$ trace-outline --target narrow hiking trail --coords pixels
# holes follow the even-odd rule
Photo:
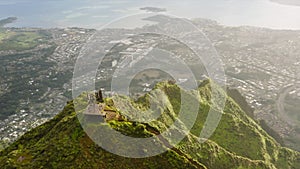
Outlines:
[[[199,169],[206,169],[206,167],[202,165],[202,164],[195,160],[190,157],[174,146],[171,145],[169,141],[162,136],[159,131],[158,131],[154,128],[150,126],[150,125],[146,123],[141,123],[144,124],[146,127],[147,131],[148,131],[153,134],[156,135],[156,136],[161,142],[165,147],[171,150],[172,150],[181,156],[185,157],[189,162]]]

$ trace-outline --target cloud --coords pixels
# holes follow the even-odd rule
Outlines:
[[[78,8],[76,9],[78,10],[82,10],[97,9],[107,9],[111,7],[112,6],[106,5],[98,5],[96,6],[86,6]]]
[[[23,3],[30,3],[35,1],[39,1],[37,0],[1,0],[0,3],[0,5],[13,5]]]
[[[269,0],[272,2],[281,4],[286,5],[300,6],[300,0]]]
[[[77,18],[82,16],[86,16],[88,14],[80,13],[75,13],[65,16],[66,19],[70,19]]]
[[[62,11],[63,14],[70,14],[74,12],[71,10],[65,10],[67,11]]]
[[[92,18],[109,18],[109,16],[105,15],[99,15],[95,16],[92,16]]]
[[[110,11],[113,11],[111,12],[120,13],[128,13],[129,10],[127,9],[114,9]]]

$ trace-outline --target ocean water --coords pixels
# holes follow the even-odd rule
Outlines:
[[[167,8],[166,13],[187,18],[206,18],[215,20],[222,24],[232,26],[240,26],[245,25],[271,28],[276,29],[300,29],[300,6],[292,6],[275,3],[268,0],[195,0],[179,1],[175,0],[155,1],[145,0],[147,1],[131,0],[102,1],[88,0],[83,1],[75,0],[0,0],[0,18],[5,18],[9,16],[13,16],[18,17],[18,21],[6,26],[23,27],[41,27],[45,28],[62,27],[71,27],[73,26],[89,28],[99,28],[103,25],[124,16],[136,14],[141,12],[138,8],[150,6],[153,7]]]

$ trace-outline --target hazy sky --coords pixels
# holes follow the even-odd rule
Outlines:
[[[144,1],[138,0],[118,0],[114,1],[94,0],[12,0],[0,0],[0,18],[4,18],[10,16],[15,16],[20,19],[12,26],[50,27],[61,27],[76,26],[83,27],[98,28],[102,25],[118,18],[142,12],[138,8],[149,6],[166,8],[168,14],[189,18],[207,18],[216,20],[222,24],[229,25],[237,25],[235,26],[245,25],[265,27],[280,29],[300,29],[300,7],[296,6],[291,6],[274,3],[269,0],[185,0],[187,1],[167,0],[162,1],[154,0],[148,0]]]

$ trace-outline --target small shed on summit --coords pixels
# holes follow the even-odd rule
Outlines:
[[[104,105],[100,104],[92,103],[93,104],[89,104],[84,112],[85,115],[97,116],[101,115],[99,116],[105,116],[104,107],[103,109]]]
[[[104,101],[104,99],[102,95],[102,91],[101,90],[94,95],[93,94],[87,95],[88,101],[88,105],[86,109],[83,113],[86,122],[91,123],[97,123],[107,121],[115,120],[124,121],[125,117],[121,115],[115,110],[110,107],[114,105],[114,104],[112,100],[107,100],[105,104]]]
[[[93,104],[89,104],[85,111],[84,110],[83,114],[85,118],[85,121],[89,123],[95,123],[104,122],[105,116],[106,115],[103,109],[103,105],[101,104],[91,103]]]

